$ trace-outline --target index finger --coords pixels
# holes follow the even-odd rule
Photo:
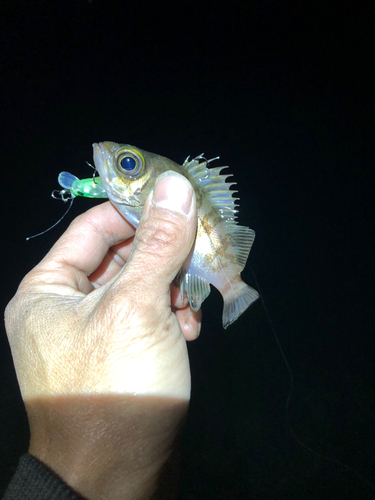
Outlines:
[[[86,278],[98,268],[110,248],[133,236],[135,231],[134,227],[122,217],[109,201],[93,208],[76,218],[44,258],[28,276],[27,282],[34,282],[67,285],[84,293],[91,291],[92,286]]]
[[[89,275],[96,270],[111,247],[129,238],[134,235],[135,231],[134,227],[123,218],[110,202],[106,202],[93,208],[76,218],[46,256],[43,264],[47,266],[51,263],[56,263],[71,266]]]

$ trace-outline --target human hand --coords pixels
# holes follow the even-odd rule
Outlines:
[[[76,219],[43,260],[24,279],[6,311],[6,327],[19,383],[28,414],[31,434],[30,452],[49,466],[74,489],[87,498],[147,498],[156,494],[162,470],[173,454],[175,441],[186,413],[190,394],[190,373],[185,339],[196,338],[200,329],[201,315],[191,310],[186,298],[182,300],[172,282],[189,252],[195,237],[196,225],[195,195],[189,183],[179,174],[169,172],[160,177],[146,204],[141,221],[131,244],[134,229],[107,203],[94,208]],[[162,498],[169,498],[165,489]]]

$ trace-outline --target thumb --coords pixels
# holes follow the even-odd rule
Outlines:
[[[159,300],[162,294],[169,297],[170,285],[189,254],[195,238],[197,218],[195,192],[190,183],[185,177],[173,171],[168,171],[158,176],[153,190],[148,197],[134,240],[132,253],[125,270],[127,286],[134,284],[138,290],[144,290],[145,294],[149,291],[149,299],[154,299],[156,294]]]

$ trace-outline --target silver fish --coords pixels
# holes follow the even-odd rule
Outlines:
[[[197,311],[210,292],[210,283],[220,291],[224,300],[224,305],[222,321],[224,329],[235,321],[259,296],[255,290],[242,281],[240,274],[244,268],[256,233],[250,228],[238,225],[236,218],[238,206],[230,188],[234,183],[224,182],[231,175],[220,175],[221,170],[227,167],[206,168],[209,162],[201,155],[192,160],[186,159],[182,166],[165,157],[131,146],[107,141],[93,144],[95,166],[99,173],[103,187],[112,203],[131,224],[136,228],[141,217],[146,198],[153,188],[156,178],[165,171],[175,171],[185,176],[191,182],[196,194],[198,214],[197,233],[194,245],[194,250],[182,267],[180,275],[180,286],[181,294],[186,294],[193,310]]]

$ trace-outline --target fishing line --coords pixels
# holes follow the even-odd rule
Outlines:
[[[364,483],[371,488],[375,494],[375,485],[371,482],[354,468],[352,466],[345,464],[339,460],[321,453],[310,447],[302,441],[295,432],[292,426],[290,418],[290,411],[289,411],[291,399],[294,388],[294,379],[292,370],[281,344],[272,321],[263,297],[260,286],[254,271],[251,266],[249,266],[252,273],[263,308],[272,333],[288,372],[290,384],[285,406],[286,419],[289,431],[294,439],[301,447],[305,449],[313,455],[322,459],[333,463],[345,470],[352,473]]]
[[[47,229],[43,231],[32,236],[26,238],[26,241],[44,234],[59,224],[67,214],[71,208],[75,197],[71,196],[70,198],[64,198],[60,191],[61,199],[65,202],[70,201],[69,205],[67,209],[60,219],[50,227]],[[55,190],[53,193],[52,191],[52,197],[57,198],[54,194]]]

